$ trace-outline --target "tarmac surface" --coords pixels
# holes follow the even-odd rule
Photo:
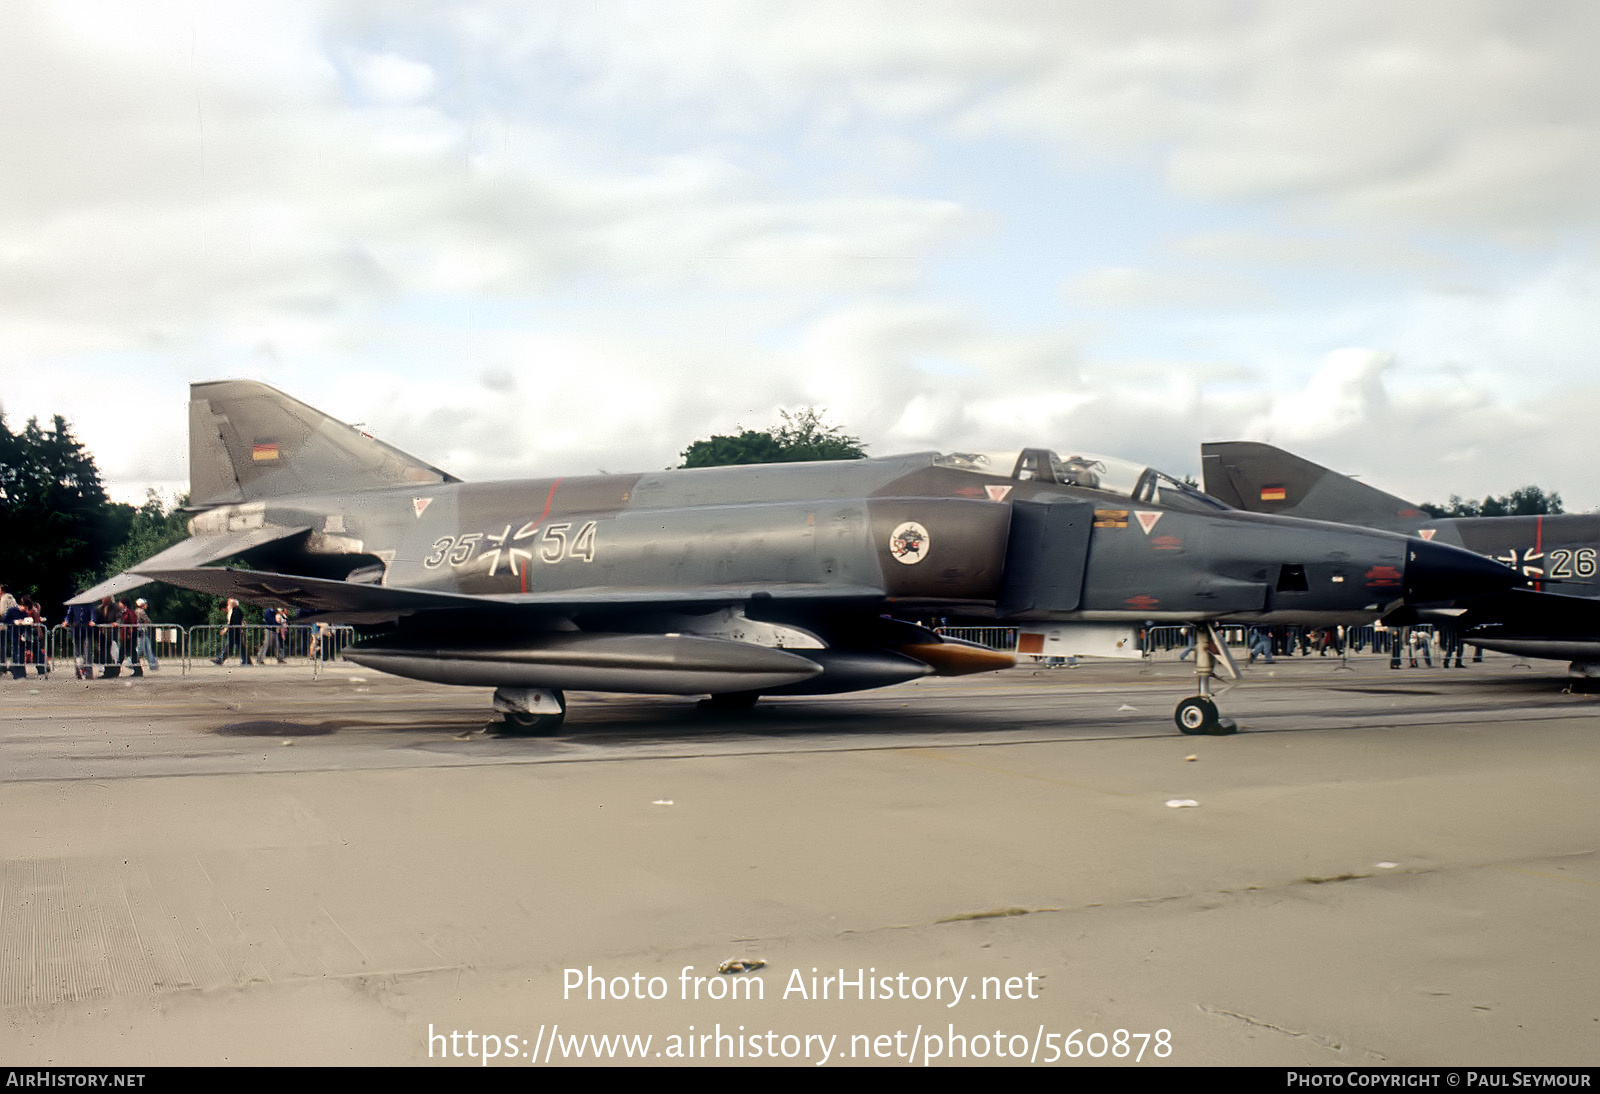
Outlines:
[[[1242,732],[1225,738],[1179,736],[1170,713],[1193,683],[1183,663],[1027,669],[835,697],[778,699],[736,716],[701,713],[692,700],[571,694],[568,722],[554,737],[491,736],[488,691],[428,686],[339,665],[315,677],[305,665],[159,672],[138,680],[0,680],[0,1058],[11,1065],[312,1064],[473,1064],[493,1043],[496,1066],[621,1062],[824,1063],[1092,1064],[1589,1065],[1600,1063],[1600,948],[1591,939],[1600,884],[1600,696],[1565,693],[1564,665],[1493,656],[1467,669],[1389,670],[1387,658],[1297,659],[1254,668],[1219,700]],[[716,972],[733,958],[766,962],[738,976]]]

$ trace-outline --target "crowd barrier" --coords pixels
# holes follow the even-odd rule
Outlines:
[[[205,662],[282,664],[311,667],[314,675],[330,662],[341,660],[344,648],[356,640],[354,629],[345,625],[311,624],[177,627],[155,623],[147,628],[148,647],[138,641],[141,628],[114,623],[75,627],[63,624],[48,629],[28,626],[0,627],[0,660],[9,676],[54,676],[89,671],[95,676],[117,675],[134,667],[177,665],[180,675]],[[1179,660],[1189,647],[1190,627],[1164,624],[1143,629],[1143,653],[1146,660]],[[1005,652],[1016,652],[1020,627],[938,627],[938,633]],[[1397,630],[1368,626],[1344,628],[1343,650],[1330,645],[1328,653],[1388,653]],[[1321,631],[1288,627],[1288,652],[1321,652]],[[1228,624],[1220,628],[1225,642],[1237,655],[1248,655],[1250,627]],[[1433,641],[1432,627],[1410,628]]]
[[[1338,629],[1337,637],[1324,638],[1327,629],[1298,627],[1268,628],[1279,633],[1273,654],[1280,656],[1302,654],[1350,655],[1388,653],[1398,629],[1364,625]],[[1144,629],[1144,653],[1148,660],[1169,660],[1182,658],[1190,645],[1191,628],[1180,625],[1164,625]],[[1248,657],[1252,627],[1241,625],[1223,625],[1219,629],[1231,653]],[[1407,629],[1407,633],[1420,632],[1433,639],[1434,627],[1419,626]]]
[[[1147,660],[1173,660],[1181,658],[1190,644],[1191,628],[1183,625],[1162,625],[1143,628],[1142,648]],[[1361,653],[1388,653],[1397,630],[1366,625],[1343,628],[1339,640],[1328,647],[1328,652]],[[939,633],[952,638],[973,642],[1002,652],[1016,652],[1020,627],[945,627],[937,628]],[[1302,649],[1322,653],[1323,631],[1317,628],[1284,628],[1288,649],[1299,653]],[[1248,655],[1251,627],[1243,625],[1225,625],[1218,628],[1231,651]],[[1411,628],[1433,638],[1433,627]],[[1044,659],[1044,655],[1032,655],[1037,659]]]
[[[1017,645],[1018,627],[949,627],[936,628],[937,633],[951,638],[970,642],[1003,652],[1015,652]]]
[[[146,627],[110,623],[76,626],[61,624],[48,628],[22,626],[0,627],[0,653],[7,675],[37,677],[110,676],[132,671],[135,666],[163,671],[172,666],[185,675],[197,664],[226,655],[227,663],[242,663],[241,650],[248,655],[249,662],[309,666],[316,675],[326,663],[341,659],[344,648],[355,640],[354,628],[346,625],[312,624],[267,625],[251,624],[235,628],[209,625],[186,628],[156,623]]]

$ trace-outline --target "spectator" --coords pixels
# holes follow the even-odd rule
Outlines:
[[[153,672],[160,668],[153,649],[152,634],[152,622],[148,613],[148,601],[140,597],[136,602],[135,616],[138,629],[138,652]]]
[[[94,609],[92,604],[73,604],[68,606],[66,620],[71,629],[74,651],[76,678],[81,679],[92,679],[93,673],[91,661],[94,637]]]
[[[117,627],[120,620],[120,610],[111,596],[103,597],[97,606],[95,624],[94,663],[102,666],[101,677],[106,678],[117,675],[112,666],[118,662],[115,656]]]
[[[1270,630],[1263,627],[1255,627],[1250,629],[1250,644],[1248,662],[1253,664],[1258,655],[1263,656],[1266,663],[1274,663]]]
[[[258,652],[258,660],[263,664],[270,655],[280,664],[286,663],[286,652],[288,632],[287,614],[279,609],[268,608],[264,614],[265,629],[261,646]]]
[[[143,674],[136,639],[138,635],[138,620],[136,610],[119,600],[116,605],[119,625],[117,629],[118,643],[117,663],[119,674],[123,660],[131,661],[132,676],[140,678]]]
[[[4,659],[11,676],[16,679],[24,678],[26,671],[24,657],[24,621],[31,624],[31,616],[13,598],[9,606],[0,615],[0,626],[3,626],[3,642],[0,646],[4,653]]]
[[[1433,667],[1431,652],[1431,636],[1421,629],[1412,629],[1410,640],[1411,649],[1410,660],[1410,668],[1418,668],[1417,658],[1419,651],[1429,668]]]
[[[35,665],[37,675],[42,676],[48,675],[49,669],[46,646],[47,622],[38,603],[26,595],[21,599],[20,606],[29,618],[22,621],[23,647],[23,661],[30,661]]]
[[[236,598],[228,598],[225,608],[225,625],[226,645],[223,653],[213,659],[213,664],[221,666],[231,656],[237,652],[241,660],[241,666],[250,666],[251,664],[244,636],[244,617],[242,605]]]

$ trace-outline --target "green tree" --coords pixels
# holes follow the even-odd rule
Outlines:
[[[1498,497],[1486,496],[1481,502],[1468,500],[1452,494],[1444,506],[1424,502],[1420,507],[1434,517],[1488,517],[1562,514],[1564,511],[1559,493],[1545,491],[1535,485],[1529,485]]]
[[[91,582],[116,546],[127,538],[134,515],[133,507],[112,502],[107,498],[93,458],[72,435],[67,422],[57,414],[49,431],[41,428],[36,418],[30,418],[21,433],[11,433],[0,414],[0,540],[5,554],[0,562],[0,579],[17,593],[32,592],[40,599],[51,622],[61,622],[63,601]]]
[[[842,427],[823,425],[821,411],[808,407],[792,415],[786,411],[781,411],[781,423],[764,432],[744,430],[735,435],[718,435],[692,443],[682,454],[685,468],[788,462],[800,462],[866,458],[865,445],[856,437],[845,434]]]
[[[179,510],[187,501],[187,495],[179,498],[170,510],[165,507],[154,489],[147,491],[146,503],[133,512],[128,536],[111,554],[94,579],[95,582],[106,580],[133,567],[187,538],[189,518]],[[134,594],[148,599],[150,617],[158,622],[189,626],[224,622],[218,597],[152,582]]]

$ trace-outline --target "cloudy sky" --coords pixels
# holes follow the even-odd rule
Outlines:
[[[1504,491],[1532,482],[1561,492],[1571,511],[1600,507],[1600,305],[1600,7],[1589,0],[1288,3],[1072,0],[398,3],[5,2],[0,7],[0,401],[13,428],[32,415],[65,414],[123,501],[186,484],[186,385],[202,378],[257,377],[468,479],[664,468],[695,438],[773,422],[779,409],[815,405],[882,454],[929,448],[1042,446],[1117,454],[1196,475],[1202,439],[1267,439],[1412,498]]]

